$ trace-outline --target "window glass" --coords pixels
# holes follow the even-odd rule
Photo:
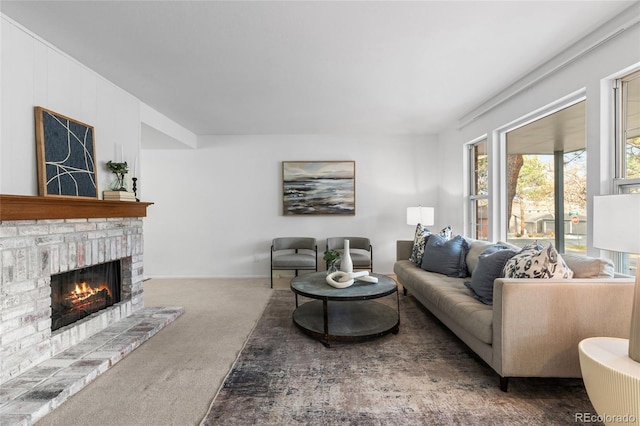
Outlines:
[[[616,178],[614,182],[614,193],[640,193],[640,70],[617,80],[615,93],[616,101],[615,121],[617,125],[616,138],[616,156]],[[614,260],[618,272],[635,275],[639,258],[639,254],[627,253],[618,253]]]
[[[473,193],[476,195],[488,195],[488,166],[487,145],[486,140],[473,145],[474,176],[474,189]]]
[[[471,176],[470,175],[469,214],[472,224],[471,233],[471,237],[482,240],[488,240],[488,211],[489,203],[488,199],[489,193],[487,142],[486,139],[470,145],[469,157]]]
[[[474,201],[474,210],[475,218],[474,222],[475,238],[481,240],[488,240],[488,199],[478,199]]]
[[[640,178],[640,71],[622,79],[621,78],[622,101],[622,136],[624,144],[625,160],[625,165],[624,178]]]
[[[522,246],[535,240],[550,242],[555,242],[555,225],[554,170],[553,166],[554,156],[550,155],[520,154],[510,154],[508,164],[509,187],[508,189],[510,202],[507,208],[508,226],[508,240],[513,243]]]
[[[585,100],[568,107],[511,131],[507,133],[507,157],[506,180],[507,194],[506,211],[507,240],[515,245],[523,246],[536,240],[543,245],[551,243],[561,252],[569,251],[581,253],[586,253],[586,235],[587,227],[586,204],[586,169]]]
[[[585,149],[568,153],[563,155],[563,185],[564,189],[563,193],[564,209],[564,252],[572,252],[586,254],[587,250],[587,243],[586,239],[587,233],[587,188],[586,184],[587,180],[586,168],[587,154]]]

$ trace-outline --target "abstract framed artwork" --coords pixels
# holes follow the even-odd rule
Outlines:
[[[40,196],[84,197],[92,198],[98,198],[94,132],[94,128],[88,125],[41,107],[35,107],[36,149],[38,180],[38,190]]]
[[[282,161],[283,190],[283,215],[355,215],[355,161]]]

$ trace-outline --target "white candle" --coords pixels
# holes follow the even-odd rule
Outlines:
[[[133,173],[133,177],[137,177],[137,158],[138,160],[137,154],[134,158],[133,168],[132,173]]]

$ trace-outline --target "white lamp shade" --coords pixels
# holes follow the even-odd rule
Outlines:
[[[622,194],[618,195],[595,196],[593,207],[593,246],[601,249],[629,253],[640,253],[640,194]]]
[[[423,207],[419,206],[417,207],[408,207],[406,215],[406,221],[408,225],[416,225],[419,223],[426,226],[430,226],[434,225],[434,207]]]

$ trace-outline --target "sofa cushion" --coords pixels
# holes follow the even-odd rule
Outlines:
[[[472,276],[474,271],[477,266],[479,257],[488,247],[493,246],[498,246],[503,248],[507,248],[515,250],[517,252],[521,250],[521,247],[516,246],[510,243],[501,241],[494,243],[483,240],[478,240],[470,238],[466,238],[470,244],[470,248],[467,254],[467,258],[466,260],[468,272],[469,275]]]
[[[597,258],[571,253],[564,253],[562,256],[568,266],[573,272],[573,278],[614,278],[615,272],[614,263],[609,259]]]
[[[479,256],[489,247],[493,246],[494,244],[490,242],[486,241],[466,238],[470,245],[467,255],[466,259],[468,274],[472,275],[477,265]]]
[[[437,272],[452,277],[463,278],[467,276],[466,257],[469,248],[469,244],[464,237],[458,235],[450,240],[447,240],[443,237],[439,235],[431,235],[428,239],[426,245],[422,262],[422,269],[431,272]]]
[[[419,300],[429,309],[433,309],[445,315],[484,343],[492,344],[492,335],[493,307],[482,303],[471,296],[460,278],[448,277],[438,273],[428,272],[418,267],[407,260],[399,260],[394,265],[394,271],[397,275],[400,282]]]
[[[427,279],[431,285],[423,286],[424,296],[441,312],[484,343],[491,344],[493,335],[492,328],[493,317],[492,306],[484,304],[469,295],[469,291],[464,285],[462,280],[458,278],[447,277],[440,274],[433,274]],[[429,272],[422,271],[424,274]]]
[[[475,298],[488,305],[492,305],[493,301],[493,284],[495,279],[502,276],[503,269],[507,261],[517,253],[517,251],[506,246],[496,245],[489,246],[479,257],[477,266],[473,272],[471,281],[465,281],[465,285],[471,290]]]
[[[532,244],[524,247],[521,252],[509,259],[505,265],[503,273],[505,277],[510,278],[573,278],[573,273],[553,246],[551,242],[547,248],[539,250],[537,245]]]

